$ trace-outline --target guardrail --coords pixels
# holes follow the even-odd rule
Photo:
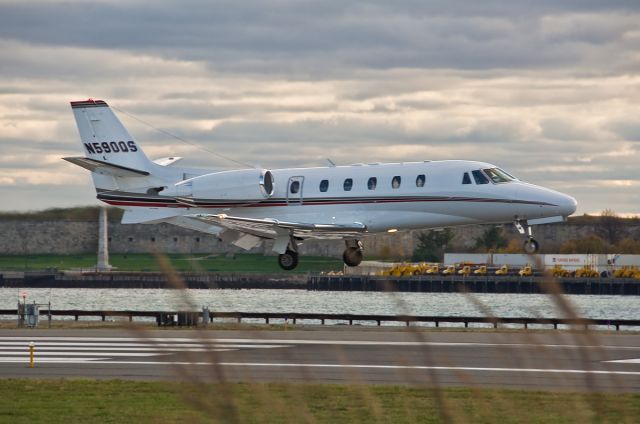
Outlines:
[[[369,321],[374,322],[379,326],[384,322],[396,322],[405,323],[407,327],[412,323],[432,323],[437,327],[444,323],[463,323],[466,329],[471,324],[490,324],[496,329],[502,324],[520,324],[526,329],[531,325],[549,325],[556,329],[561,325],[588,328],[592,326],[615,327],[617,332],[622,327],[640,327],[640,320],[610,319],[573,319],[551,318],[517,317],[486,317],[440,316],[390,315],[334,314],[310,313],[294,313],[240,312],[164,311],[101,310],[52,310],[50,311],[41,311],[41,315],[74,317],[77,322],[80,317],[97,317],[104,321],[109,317],[120,317],[128,318],[131,323],[134,317],[145,318],[155,318],[158,325],[194,325],[202,321],[207,316],[210,323],[217,318],[236,319],[239,324],[244,319],[263,319],[267,325],[272,320],[280,320],[296,324],[300,321],[318,321],[323,325],[328,321],[343,321],[351,326],[355,322]],[[17,315],[18,311],[14,309],[0,310],[0,315]]]

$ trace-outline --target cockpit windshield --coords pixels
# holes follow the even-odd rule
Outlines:
[[[490,168],[488,169],[483,169],[487,176],[495,183],[506,183],[512,181],[517,179],[505,171],[499,168]]]

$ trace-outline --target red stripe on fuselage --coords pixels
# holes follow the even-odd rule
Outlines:
[[[358,200],[355,199],[342,201],[332,201],[314,202],[313,198],[302,202],[294,200],[289,203],[283,202],[277,203],[235,204],[197,204],[191,205],[173,202],[154,202],[156,201],[143,202],[136,200],[127,201],[125,200],[112,200],[100,199],[105,203],[116,206],[162,207],[185,208],[213,208],[217,209],[222,208],[261,207],[305,206],[343,205],[354,204],[398,203],[448,202],[452,201],[461,202],[489,202],[512,203],[510,200],[490,199],[417,199],[392,199]]]

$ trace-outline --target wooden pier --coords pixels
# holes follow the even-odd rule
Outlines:
[[[310,275],[307,282],[307,290],[314,291],[369,291],[392,292],[462,292],[485,293],[518,293],[518,294],[555,292],[553,285],[558,284],[562,292],[566,294],[597,295],[640,295],[640,280],[632,279],[598,278],[571,278],[551,279],[543,277],[495,276],[470,277],[458,276],[427,276],[397,277],[342,275]]]

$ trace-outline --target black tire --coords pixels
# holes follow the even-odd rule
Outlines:
[[[535,239],[531,238],[524,242],[523,247],[525,253],[529,254],[533,254],[539,251],[539,244]]]
[[[288,271],[296,268],[298,264],[298,253],[288,250],[283,254],[278,255],[278,263],[281,268]]]
[[[363,260],[363,255],[362,250],[356,247],[349,247],[344,250],[343,256],[343,260],[346,265],[352,267],[358,266]]]

